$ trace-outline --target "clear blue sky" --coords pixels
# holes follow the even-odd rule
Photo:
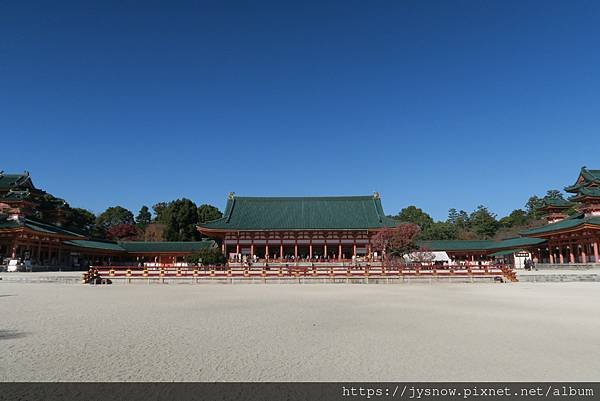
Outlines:
[[[449,208],[472,210],[481,203],[500,215],[522,206],[530,195],[571,184],[582,165],[600,169],[600,1],[336,1],[259,2],[107,1],[0,2],[0,136],[2,143],[0,169],[9,172],[31,171],[36,185],[79,206],[98,212],[117,204],[131,209],[181,197],[223,208],[229,191],[242,195],[341,195],[381,193],[386,213],[396,213],[406,205],[417,204],[437,219],[445,219]]]

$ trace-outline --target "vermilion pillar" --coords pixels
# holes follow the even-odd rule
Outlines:
[[[573,246],[571,246],[567,249],[569,249],[569,260],[571,264],[575,263],[575,259],[574,255]]]
[[[343,244],[339,243],[338,248],[338,258],[341,262],[342,258],[342,245]]]
[[[586,250],[587,244],[584,244],[581,249],[581,262],[583,263],[587,263],[587,257]]]
[[[595,241],[593,244],[594,256],[595,260],[594,258],[595,263],[600,263],[599,258],[599,248],[598,241]]]
[[[560,264],[564,264],[563,248],[559,248],[559,256]]]
[[[279,254],[280,259],[283,259],[283,240],[281,240],[280,245],[280,256]]]

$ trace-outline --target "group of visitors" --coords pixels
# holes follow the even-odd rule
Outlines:
[[[525,257],[524,264],[524,268],[527,270],[534,270],[535,268],[535,263],[532,259],[526,258]]]

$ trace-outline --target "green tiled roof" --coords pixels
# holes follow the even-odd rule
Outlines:
[[[598,187],[583,187],[581,188],[580,188],[577,194],[569,198],[569,200],[576,201],[578,201],[586,197],[600,197],[600,188]]]
[[[125,249],[121,247],[118,243],[114,242],[104,241],[82,240],[73,240],[69,241],[64,241],[65,244],[80,247],[99,250],[107,250],[114,251],[125,252]]]
[[[511,249],[509,250],[504,250],[493,253],[489,256],[496,257],[510,255],[515,253],[519,251],[516,249]]]
[[[431,241],[422,241],[418,244],[433,251],[452,251],[475,250],[486,250],[493,241],[489,240],[433,240]]]
[[[573,204],[573,203],[561,198],[545,198],[542,200],[543,204],[540,208],[550,207],[561,208],[568,208],[574,205]]]
[[[146,242],[138,241],[118,242],[119,246],[129,253],[137,253],[156,252],[160,253],[179,252],[195,252],[204,249],[217,246],[215,242],[211,240],[202,240],[204,241],[186,242]]]
[[[14,220],[2,219],[4,220],[0,220],[0,229],[8,229],[21,227],[24,225]]]
[[[587,224],[600,226],[600,217],[586,217],[582,214],[578,214],[570,217],[564,220],[554,223],[549,224],[545,226],[533,229],[528,230],[521,233],[521,234],[526,235],[533,235],[574,228],[584,224]]]
[[[546,240],[538,238],[517,237],[498,241],[492,240],[445,240],[421,241],[420,245],[434,251],[485,251],[518,247],[523,246],[531,246],[546,242]]]
[[[573,193],[579,192],[580,189],[585,187],[591,184],[600,184],[600,170],[592,170],[588,169],[584,166],[582,167],[576,183],[570,186],[565,187],[565,191]],[[583,180],[579,182],[581,177]]]
[[[379,196],[376,194],[372,196],[309,197],[244,197],[230,196],[225,211],[224,216],[220,219],[202,224],[200,228],[224,230],[305,230],[328,229],[363,229],[389,227],[396,226],[398,222],[385,216]]]
[[[207,240],[191,242],[153,242],[131,241],[114,242],[108,241],[80,240],[64,241],[65,244],[90,249],[116,251],[131,253],[165,253],[188,252],[195,252],[201,249],[211,248],[216,246],[215,242],[211,240]]]
[[[3,220],[0,224],[0,228],[14,228],[25,227],[37,232],[43,233],[63,235],[65,236],[78,237],[84,238],[84,236],[82,235],[57,226],[39,221],[28,217],[24,219],[20,220]]]
[[[8,190],[12,188],[33,188],[33,185],[31,181],[30,177],[28,173],[18,174],[6,174],[0,171],[0,190]]]
[[[6,193],[2,195],[0,195],[0,201],[13,201],[26,199],[30,197],[31,193],[27,190],[15,190],[11,189]]]

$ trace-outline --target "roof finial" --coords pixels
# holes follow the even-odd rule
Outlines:
[[[380,197],[380,196],[379,192],[375,191],[373,196],[375,200],[376,199],[379,199]]]
[[[235,196],[235,192],[230,192],[228,196],[229,201],[230,200],[233,200]]]

